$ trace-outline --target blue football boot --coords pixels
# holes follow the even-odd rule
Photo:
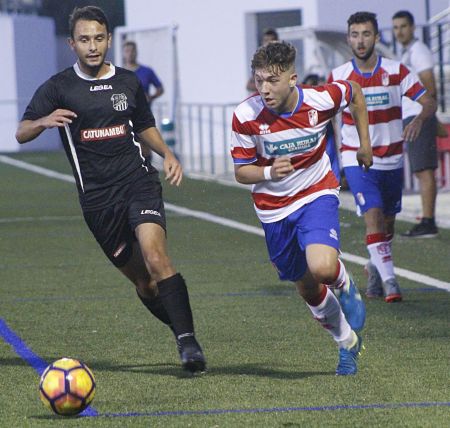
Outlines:
[[[366,315],[366,310],[365,305],[357,288],[352,278],[349,275],[349,282],[348,287],[345,286],[337,290],[337,296],[343,312],[352,329],[356,332],[361,331],[364,327]]]
[[[340,348],[339,353],[339,361],[336,370],[336,375],[344,376],[349,375],[353,375],[357,373],[357,359],[360,353],[362,346],[362,338],[358,335],[356,335],[357,339],[356,343],[350,349],[344,348]]]

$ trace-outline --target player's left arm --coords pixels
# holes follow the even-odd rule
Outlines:
[[[149,94],[149,101],[150,103],[157,98],[163,95],[164,91],[164,87],[162,85],[158,87],[157,86],[154,93],[153,94]]]
[[[364,95],[359,84],[353,81],[348,81],[352,87],[352,97],[349,108],[355,123],[360,142],[360,146],[357,152],[357,159],[360,166],[364,166],[367,170],[373,164],[372,151],[369,129],[368,113]]]
[[[437,107],[437,103],[428,92],[424,92],[416,101],[422,106],[422,111],[404,128],[403,132],[403,136],[404,140],[409,141],[413,141],[417,138],[421,131],[424,121],[433,116],[436,111]]]
[[[418,74],[420,80],[427,92],[432,98],[436,100],[437,98],[436,84],[433,71],[432,69],[428,69],[420,72]]]
[[[164,158],[163,168],[166,176],[165,179],[172,185],[179,186],[182,180],[183,173],[181,165],[173,153],[164,141],[159,131],[156,127],[150,127],[138,133],[141,142],[149,149],[154,151],[162,157]]]

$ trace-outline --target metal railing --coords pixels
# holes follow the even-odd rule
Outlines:
[[[177,156],[182,159],[185,172],[212,175],[218,177],[224,177],[233,173],[233,164],[230,154],[231,123],[233,111],[237,104],[187,103],[180,103],[176,109],[175,129],[176,141],[174,149]],[[168,109],[163,103],[155,103],[153,110],[157,123],[160,124],[167,115]]]
[[[182,162],[184,170],[188,173],[213,177],[217,179],[234,180],[234,169],[230,151],[231,127],[233,112],[238,103],[222,104],[182,103],[177,109],[175,126],[176,134],[176,143],[174,147],[175,152]],[[439,189],[446,191],[450,190],[450,152],[440,152],[439,157],[438,168],[436,173]],[[414,192],[418,191],[418,182],[409,169],[408,154],[405,152],[404,173],[404,190]],[[160,123],[164,115],[164,106],[156,104],[154,108],[154,113],[157,118],[157,123]]]

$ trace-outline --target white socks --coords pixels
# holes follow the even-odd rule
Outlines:
[[[392,257],[391,245],[392,241],[388,241],[385,234],[375,234],[367,235],[366,239],[367,247],[368,251],[370,255],[370,260],[372,264],[376,267],[380,275],[383,282],[395,277],[394,271],[394,267]]]
[[[321,303],[317,306],[312,306],[307,304],[315,319],[326,329],[330,332],[339,347],[349,348],[354,345],[356,339],[356,335],[352,330],[345,317],[338,301],[334,294],[326,286],[326,294]]]

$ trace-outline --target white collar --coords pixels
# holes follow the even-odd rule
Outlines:
[[[103,80],[108,79],[114,76],[115,74],[115,66],[110,62],[104,62],[109,65],[109,71],[105,74],[99,78],[93,77],[83,72],[80,68],[77,62],[73,66],[74,70],[79,77],[85,80],[93,81],[94,80]]]

